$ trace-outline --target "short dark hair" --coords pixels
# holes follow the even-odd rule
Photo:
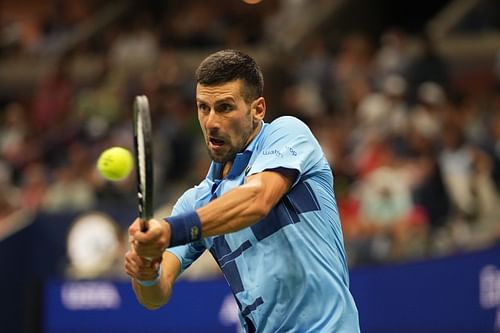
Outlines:
[[[248,55],[238,50],[227,49],[219,51],[210,55],[202,61],[195,73],[196,83],[207,86],[218,85],[234,81],[239,79],[245,82],[242,88],[242,95],[247,103],[259,97],[263,96],[264,81],[262,71],[254,59]]]

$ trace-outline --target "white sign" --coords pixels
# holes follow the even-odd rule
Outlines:
[[[121,302],[120,296],[116,288],[112,283],[104,282],[68,282],[63,285],[61,289],[61,300],[64,307],[70,310],[100,310],[115,309],[119,307]]]
[[[480,292],[480,303],[482,308],[487,309],[496,309],[496,315],[494,325],[495,332],[500,332],[500,270],[496,266],[492,265],[487,265],[481,269],[479,276]]]

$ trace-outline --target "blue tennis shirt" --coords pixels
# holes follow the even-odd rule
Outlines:
[[[244,183],[247,176],[267,170],[286,168],[296,171],[297,176],[290,190],[264,219],[251,226],[232,233],[206,238],[197,242],[168,249],[179,258],[183,271],[208,248],[219,264],[240,308],[240,319],[247,332],[320,332],[353,333],[359,332],[358,313],[349,289],[349,279],[341,227],[333,189],[333,175],[319,144],[307,126],[295,117],[286,116],[278,118],[269,124],[264,123],[259,133],[243,152],[238,154],[228,175],[223,179],[218,179],[223,164],[212,162],[207,177],[197,186],[186,191],[179,199],[174,207],[172,215],[189,212],[205,205],[211,200]]]

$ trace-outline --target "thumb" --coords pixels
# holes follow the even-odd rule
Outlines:
[[[128,231],[129,236],[134,237],[137,232],[140,232],[140,219],[138,218],[136,218],[133,223],[129,226]]]
[[[134,235],[134,240],[135,240],[140,243],[146,243],[152,240],[154,237],[151,232],[148,231],[144,232],[137,230]]]

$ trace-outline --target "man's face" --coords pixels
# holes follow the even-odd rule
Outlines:
[[[214,86],[208,86],[197,84],[196,91],[196,97],[199,123],[203,132],[209,155],[213,161],[220,163],[225,163],[234,159],[237,153],[242,151],[256,135],[259,128],[260,120],[263,119],[265,112],[265,103],[263,98],[261,97],[248,104],[245,101],[241,93],[242,81],[238,80]]]

